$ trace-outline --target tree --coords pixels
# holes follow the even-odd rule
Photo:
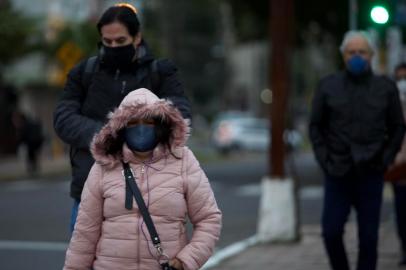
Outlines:
[[[88,21],[80,22],[64,22],[60,21],[57,28],[52,31],[57,32],[51,35],[52,37],[43,47],[45,53],[54,65],[53,72],[49,78],[49,85],[61,87],[65,84],[68,72],[75,65],[82,59],[91,55],[95,55],[97,51],[97,42],[99,38],[96,28],[93,22]]]
[[[35,19],[29,18],[14,10],[13,10],[9,1],[4,1],[1,3],[0,14],[0,37],[1,35],[0,44],[0,75],[1,73],[1,69],[7,64],[20,57],[34,48],[34,39],[31,38],[36,28]]]
[[[267,0],[246,1],[242,0],[222,0],[228,2],[232,6],[234,18],[233,19],[235,23],[235,27],[239,41],[263,40],[263,39],[267,38],[268,32],[268,28],[269,5],[269,1]]]
[[[47,44],[46,48],[46,52],[50,57],[54,57],[59,49],[64,46],[67,42],[71,42],[75,44],[80,50],[83,56],[89,56],[96,53],[97,49],[97,42],[99,38],[96,27],[94,23],[95,22],[85,21],[83,22],[65,22],[62,27],[56,35],[56,37]]]
[[[322,26],[325,31],[341,36],[346,31],[347,27],[348,16],[347,12],[348,8],[348,1],[334,1],[312,0],[304,1],[294,0],[295,9],[294,13],[295,26],[296,44],[300,46],[301,38],[301,32],[308,27],[309,23],[316,22]],[[268,35],[267,30],[269,13],[270,9],[268,0],[247,1],[243,0],[222,0],[229,2],[233,9],[234,19],[238,37],[240,41],[256,40],[261,39],[266,39]]]
[[[17,106],[17,95],[13,86],[3,82],[2,73],[5,66],[16,59],[21,57],[26,53],[34,49],[34,42],[31,38],[36,27],[35,20],[31,19],[12,9],[10,2],[4,0],[0,2],[0,87],[0,128],[2,131],[0,137],[0,155],[5,154],[15,154],[17,147],[16,134],[12,124],[11,117]]]
[[[208,116],[212,113],[210,108],[221,94],[222,88],[222,78],[224,73],[223,66],[223,60],[221,55],[216,54],[216,49],[221,43],[219,4],[217,0],[186,0],[172,1],[160,0],[154,2],[156,5],[146,3],[144,14],[145,21],[144,26],[144,35],[146,39],[152,46],[154,51],[158,57],[168,57],[174,60],[180,70],[188,95],[192,100],[195,112],[199,112]]]

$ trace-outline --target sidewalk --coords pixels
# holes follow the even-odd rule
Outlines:
[[[262,269],[277,270],[330,270],[320,234],[320,227],[316,225],[306,225],[302,227],[302,240],[297,243],[289,243],[257,244],[232,257],[221,262],[214,267],[206,268],[212,270],[233,270],[237,269],[254,270]],[[379,251],[378,270],[391,270],[400,269],[397,264],[399,259],[398,250],[398,241],[396,235],[394,224],[390,223],[385,223],[381,225],[380,234]],[[351,269],[355,269],[357,253],[357,240],[355,223],[348,223],[346,229],[345,242],[351,265]]]
[[[27,179],[40,178],[45,178],[70,173],[70,162],[67,156],[63,155],[58,158],[42,157],[39,163],[40,164],[40,168],[39,172],[35,175],[31,175],[27,172],[25,163],[23,159],[16,156],[12,157],[4,158],[0,159],[0,181],[6,181]]]

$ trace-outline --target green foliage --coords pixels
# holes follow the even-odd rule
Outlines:
[[[10,4],[3,4],[0,10],[0,67],[10,62],[28,52],[34,48],[36,29],[36,22],[33,18],[29,18],[12,9]]]
[[[347,30],[348,14],[348,1],[335,1],[313,0],[294,0],[294,13],[295,37],[295,42],[300,41],[303,29],[306,29],[311,22],[317,22],[325,30],[340,36]],[[269,34],[268,29],[271,18],[269,17],[270,11],[269,0],[258,0],[254,1],[238,0],[222,0],[229,3],[232,8],[234,26],[236,30],[237,38],[240,41],[264,40],[268,38]],[[373,0],[358,0],[360,2],[371,1]]]
[[[269,5],[269,1],[267,0],[248,1],[242,0],[223,0],[229,2],[232,8],[233,17],[238,39],[242,41],[253,40],[262,40],[267,38],[268,29]]]
[[[97,50],[97,43],[99,39],[99,35],[94,22],[84,21],[86,22],[74,23],[66,23],[62,29],[60,30],[55,39],[48,44],[45,52],[51,57],[54,57],[59,48],[61,48],[64,44],[68,42],[72,42],[81,49],[84,57],[86,57],[95,54]]]
[[[222,56],[217,56],[214,49],[221,46],[221,19],[219,9],[219,1],[215,0],[180,0],[174,1],[160,0],[158,6],[147,4],[143,14],[143,35],[157,57],[169,58],[175,61],[180,70],[181,76],[187,92],[193,103],[194,110],[199,112],[205,114],[211,102],[215,101],[222,93],[222,86],[224,75],[224,65]]]

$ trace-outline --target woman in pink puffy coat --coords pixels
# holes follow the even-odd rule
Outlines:
[[[131,211],[125,208],[126,186],[123,171],[122,162],[129,163],[160,238],[162,247],[169,259],[169,263],[173,268],[189,270],[198,269],[210,258],[221,231],[221,213],[217,205],[210,185],[206,176],[192,152],[185,145],[189,131],[188,125],[179,112],[170,102],[160,99],[147,89],[138,89],[130,93],[116,110],[110,114],[108,122],[94,138],[91,147],[93,155],[96,161],[90,172],[82,194],[77,222],[66,255],[64,269],[82,269],[107,270],[116,269],[147,270],[162,269],[160,259],[152,242],[147,228],[134,199]],[[188,217],[193,226],[192,236],[188,239],[185,225]]]

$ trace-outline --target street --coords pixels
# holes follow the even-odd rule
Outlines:
[[[30,179],[4,183],[0,183],[0,254],[1,270],[40,269],[62,269],[66,247],[69,239],[68,225],[71,205],[72,201],[68,195],[69,187],[69,175],[53,179],[39,180]],[[257,214],[261,189],[260,181],[267,171],[267,162],[264,154],[251,154],[234,156],[220,162],[202,164],[211,182],[220,208],[223,212],[223,230],[217,249],[223,248],[233,243],[247,238],[255,234],[256,230]],[[322,203],[321,175],[311,154],[305,153],[295,157],[295,166],[287,169],[301,177],[299,193],[301,224],[318,224]],[[387,200],[384,205],[382,219],[386,220],[391,218],[391,205]]]

